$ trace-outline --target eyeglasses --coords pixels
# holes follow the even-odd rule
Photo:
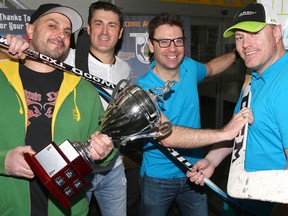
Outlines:
[[[157,42],[161,48],[166,48],[170,46],[172,41],[176,47],[180,47],[184,46],[184,44],[185,38],[183,37],[179,38],[169,39],[160,39],[152,38],[152,40]]]

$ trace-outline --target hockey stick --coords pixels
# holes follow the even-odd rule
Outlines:
[[[113,90],[115,89],[115,84],[112,83],[93,75],[89,73],[83,71],[65,63],[40,53],[36,51],[31,49],[28,49],[24,51],[25,55],[30,58],[49,65],[59,70],[71,72],[77,75],[82,77],[93,84],[97,87],[98,86],[104,87],[108,89]],[[5,37],[1,36],[0,37],[0,46],[6,49],[10,48]]]

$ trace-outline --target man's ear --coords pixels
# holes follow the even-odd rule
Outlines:
[[[121,38],[123,34],[123,30],[125,29],[121,28],[120,30],[118,39],[122,39]]]
[[[26,24],[26,32],[28,40],[29,40],[33,39],[34,25],[32,24],[28,24],[30,23]]]
[[[154,53],[154,47],[153,43],[149,38],[148,40],[148,44],[150,53]]]
[[[89,23],[87,23],[86,28],[87,33],[90,37],[90,33],[91,31]]]
[[[282,41],[282,25],[278,25],[274,27],[274,33],[276,41],[277,45],[281,39]]]

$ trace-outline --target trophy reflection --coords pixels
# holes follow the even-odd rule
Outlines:
[[[169,122],[161,122],[161,114],[157,104],[157,100],[163,100],[163,96],[170,91],[173,82],[167,82],[164,87],[160,87],[151,89],[147,92],[138,86],[132,84],[127,80],[122,80],[117,85],[113,93],[108,107],[101,118],[100,132],[111,137],[114,144],[119,143],[124,146],[129,141],[142,138],[155,138],[167,135],[172,129],[172,124]],[[87,185],[85,178],[88,174],[92,172],[92,167],[94,162],[89,153],[89,150],[92,146],[89,139],[85,142],[72,142],[66,140],[58,146],[53,141],[51,143],[35,155],[24,154],[25,159],[35,174],[52,194],[67,208],[71,207],[70,199],[84,189]]]

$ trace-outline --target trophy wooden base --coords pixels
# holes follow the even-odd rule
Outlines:
[[[23,155],[25,159],[33,171],[39,178],[44,185],[49,191],[63,206],[67,208],[72,207],[69,200],[77,194],[87,186],[85,178],[88,174],[92,172],[92,168],[75,149],[71,143],[67,140],[58,146],[53,142],[52,142],[46,147],[42,150],[34,155],[29,154],[27,153]]]

